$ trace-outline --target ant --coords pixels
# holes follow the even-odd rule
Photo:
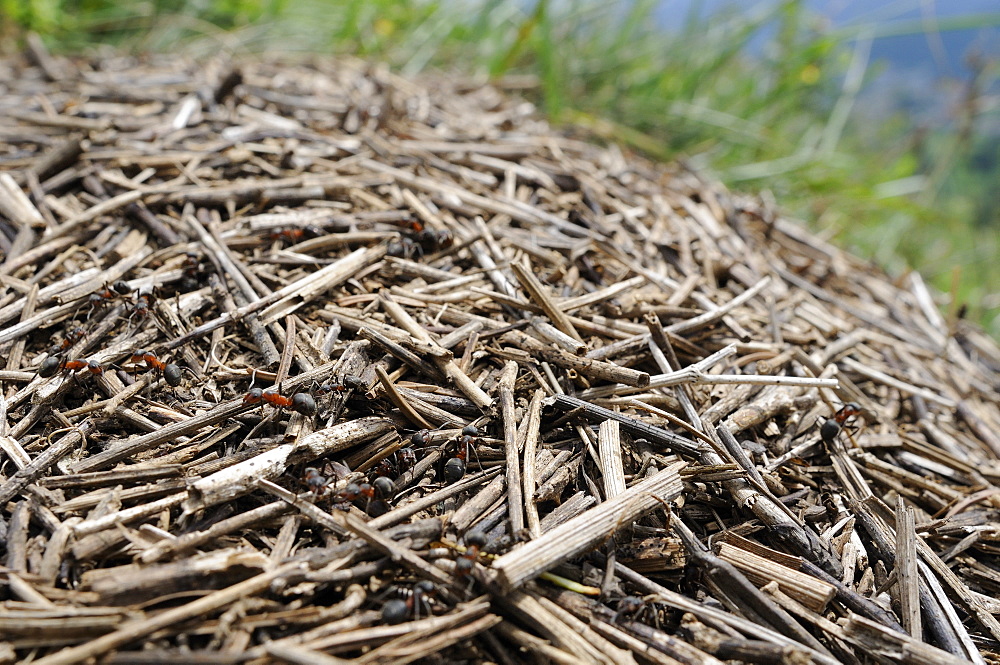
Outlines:
[[[337,507],[342,510],[349,510],[351,504],[361,498],[366,498],[365,512],[369,507],[372,501],[377,500],[387,502],[391,499],[395,492],[394,486],[391,480],[386,477],[379,477],[372,483],[350,483],[337,493],[335,500]]]
[[[67,333],[61,343],[52,346],[49,351],[49,356],[54,356],[65,351],[66,350],[81,339],[86,335],[86,330],[81,326],[74,327],[74,329]]]
[[[316,387],[313,391],[319,395],[324,395],[336,392],[343,393],[349,390],[360,391],[365,391],[367,386],[361,377],[354,375],[348,375],[343,378],[342,383],[325,383]]]
[[[156,299],[153,287],[147,287],[149,288],[137,290],[135,299],[132,304],[133,314],[137,314],[141,317],[146,317],[149,313]]]
[[[296,393],[290,398],[281,395],[273,390],[263,390],[259,388],[251,388],[243,400],[243,404],[260,404],[267,403],[278,408],[289,408],[306,416],[316,415],[317,408],[314,398],[307,393]]]
[[[416,239],[423,251],[428,252],[434,251],[452,246],[454,242],[454,238],[451,232],[445,229],[438,231],[431,229],[423,229],[417,235]]]
[[[323,493],[327,485],[327,478],[320,474],[319,468],[311,467],[307,467],[304,471],[304,479],[306,484],[316,497]]]
[[[388,256],[410,259],[418,258],[422,257],[424,252],[422,246],[408,236],[402,236],[397,240],[389,241],[386,252]]]
[[[131,291],[131,287],[123,280],[117,280],[110,288],[106,286],[103,290],[89,295],[88,302],[90,305],[90,309],[87,314],[87,319],[95,309],[101,309],[113,301],[128,295]]]
[[[464,539],[465,545],[465,551],[461,553],[456,561],[455,575],[461,579],[471,574],[475,564],[487,543],[487,535],[482,531],[471,531],[465,535]]]
[[[182,381],[182,372],[185,369],[174,363],[165,363],[157,358],[156,354],[151,351],[141,350],[137,350],[131,356],[130,361],[134,363],[145,362],[147,369],[152,369],[162,374],[166,383],[172,387],[176,387],[180,385]]]
[[[420,608],[422,607],[427,615],[432,615],[431,601],[437,594],[437,589],[431,581],[421,580],[414,585],[412,590],[406,600],[394,599],[387,601],[382,607],[382,619],[388,624],[398,624],[404,621],[412,614],[415,618],[419,618]]]
[[[208,272],[200,254],[191,250],[185,253],[185,258],[181,266],[182,271],[181,288],[185,291],[191,291],[200,287],[203,283]]]
[[[459,481],[465,474],[470,444],[474,443],[479,435],[479,430],[475,426],[469,425],[462,429],[462,434],[458,441],[456,453],[450,458],[446,462],[443,469],[443,475],[446,482],[451,483]]]
[[[861,406],[856,402],[849,402],[842,407],[830,418],[824,420],[820,428],[820,434],[821,438],[824,442],[829,444],[834,442],[843,428],[846,426],[847,422],[861,413]]]
[[[61,371],[73,371],[81,369],[86,369],[92,374],[96,376],[103,375],[104,369],[97,361],[93,360],[88,361],[84,360],[72,360],[62,359],[55,357],[49,357],[42,363],[37,372],[40,377],[45,378],[49,378]]]
[[[284,241],[290,243],[295,243],[307,238],[316,238],[323,235],[323,231],[317,227],[312,225],[308,225],[302,228],[280,229],[276,229],[269,232],[268,237],[271,241]]]

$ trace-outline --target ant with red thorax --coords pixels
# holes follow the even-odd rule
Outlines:
[[[314,398],[307,393],[296,393],[290,398],[284,396],[272,389],[264,390],[257,388],[251,388],[243,399],[244,404],[262,404],[266,403],[281,409],[290,409],[307,416],[315,415],[317,410]]]
[[[828,444],[833,443],[850,420],[852,420],[861,413],[861,406],[856,402],[848,402],[835,413],[831,418],[823,420],[820,429],[820,435],[822,440]]]
[[[86,329],[81,326],[77,326],[67,333],[61,343],[52,346],[49,350],[49,355],[54,356],[64,352],[86,335]]]
[[[317,227],[312,225],[308,225],[300,228],[275,229],[268,232],[268,239],[275,242],[279,241],[283,241],[290,244],[299,242],[304,239],[321,237],[324,231]]]
[[[87,313],[86,317],[88,320],[95,309],[99,310],[102,309],[114,301],[128,296],[131,292],[131,288],[124,280],[118,280],[109,287],[107,285],[101,290],[92,294],[87,298],[87,302],[90,306]]]
[[[97,376],[103,375],[104,369],[97,361],[93,360],[88,361],[79,359],[73,360],[61,359],[57,357],[48,357],[39,368],[37,374],[43,378],[49,378],[63,371],[74,371],[82,369],[87,369],[90,374]]]
[[[135,363],[144,362],[147,369],[155,370],[162,375],[166,383],[171,387],[177,387],[181,384],[183,377],[183,371],[194,372],[188,368],[182,367],[174,363],[165,363],[157,358],[156,354],[151,351],[143,350],[137,350],[131,355],[130,362]]]
[[[450,458],[446,462],[443,469],[444,482],[451,483],[457,482],[463,478],[466,472],[466,469],[470,447],[476,441],[480,434],[479,430],[474,426],[470,425],[462,428],[462,433],[458,440],[455,454]]]

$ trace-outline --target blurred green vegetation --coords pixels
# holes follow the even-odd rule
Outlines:
[[[900,275],[912,265],[949,297],[945,311],[953,315],[962,307],[1000,338],[1000,209],[993,191],[1000,163],[1000,111],[996,103],[999,63],[981,61],[948,122],[927,129],[902,111],[874,117],[857,112],[858,95],[877,73],[867,60],[867,29],[831,31],[798,0],[785,0],[765,9],[724,11],[703,19],[694,11],[678,31],[666,31],[657,23],[657,2],[638,0],[629,3],[495,0],[151,0],[123,3],[113,0],[0,0],[3,43],[16,45],[27,30],[37,31],[54,51],[76,52],[101,43],[134,50],[187,50],[193,54],[226,51],[236,54],[267,51],[351,54],[384,60],[408,75],[432,67],[498,76],[529,74],[538,84],[527,88],[555,124],[571,123],[660,159],[682,158],[713,173],[733,189],[770,190],[783,209],[824,235]],[[984,19],[1000,25],[1000,12]]]

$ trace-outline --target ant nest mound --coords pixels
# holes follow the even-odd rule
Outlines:
[[[0,660],[52,664],[91,659],[320,662],[328,656],[368,663],[437,657],[443,662],[519,662],[528,656],[559,662],[701,662],[807,659],[820,664],[908,659],[931,663],[980,662],[1000,644],[996,532],[1000,526],[1000,352],[991,340],[964,322],[944,320],[918,274],[896,281],[815,237],[758,197],[732,193],[692,172],[552,131],[530,106],[492,86],[447,79],[416,83],[354,61],[201,63],[160,56],[83,61],[54,58],[35,47],[30,57],[3,60],[0,226],[2,243],[0,481]]]

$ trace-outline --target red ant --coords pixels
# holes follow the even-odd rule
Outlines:
[[[479,430],[474,426],[470,425],[462,428],[462,434],[458,441],[458,447],[454,456],[447,460],[443,469],[443,475],[446,482],[451,483],[459,481],[465,475],[470,443],[471,445],[479,435]]]
[[[438,231],[431,229],[422,229],[417,236],[417,241],[423,250],[428,252],[453,246],[454,238],[450,231],[445,229]]]
[[[828,444],[833,442],[837,437],[846,424],[848,420],[852,419],[861,413],[861,406],[856,402],[849,402],[841,408],[830,418],[824,420],[820,428],[820,435],[822,440]]]
[[[431,615],[430,600],[436,596],[437,590],[433,582],[422,580],[415,584],[407,600],[395,599],[387,601],[382,607],[382,619],[388,624],[397,624],[403,622],[411,615],[418,616],[422,606],[426,614]]]
[[[89,318],[94,309],[101,309],[113,301],[128,295],[132,290],[124,280],[117,280],[110,288],[106,286],[103,290],[94,293],[89,296],[88,301],[90,305],[90,309],[87,314],[87,318]]]
[[[42,363],[37,372],[40,377],[49,378],[61,371],[73,371],[81,369],[86,369],[93,375],[99,376],[104,373],[104,369],[96,360],[68,360],[55,357],[49,357]]]
[[[181,288],[185,291],[195,290],[203,284],[207,271],[205,264],[201,259],[201,255],[195,252],[190,251],[185,253],[185,259],[181,265],[182,271]]]
[[[315,415],[317,409],[314,398],[307,393],[296,393],[290,398],[281,395],[273,390],[263,390],[259,388],[251,388],[242,401],[246,404],[259,404],[267,403],[278,408],[288,408],[307,416]]]
[[[306,484],[313,493],[318,497],[325,490],[328,481],[324,476],[320,474],[319,469],[312,467],[307,467],[304,471],[304,479]]]
[[[155,293],[153,288],[147,288],[136,292],[136,298],[132,305],[133,309],[133,313],[144,317],[148,315],[156,299]]]
[[[473,531],[466,534],[464,539],[466,550],[461,553],[456,561],[456,576],[462,578],[468,576],[472,571],[474,566],[487,543],[487,537],[485,533],[481,531]]]
[[[67,333],[61,343],[52,346],[49,351],[49,355],[52,356],[56,355],[64,351],[83,338],[86,334],[86,330],[80,326],[74,327],[74,329]]]
[[[315,226],[310,225],[301,228],[283,229],[276,229],[269,232],[268,237],[271,241],[285,241],[291,243],[295,243],[307,238],[315,238],[323,235],[322,230]]]
[[[130,361],[134,363],[145,362],[147,368],[155,370],[163,375],[165,381],[170,387],[178,387],[182,381],[182,372],[185,369],[174,363],[165,363],[157,358],[156,354],[151,351],[141,350],[137,350],[131,356]]]

